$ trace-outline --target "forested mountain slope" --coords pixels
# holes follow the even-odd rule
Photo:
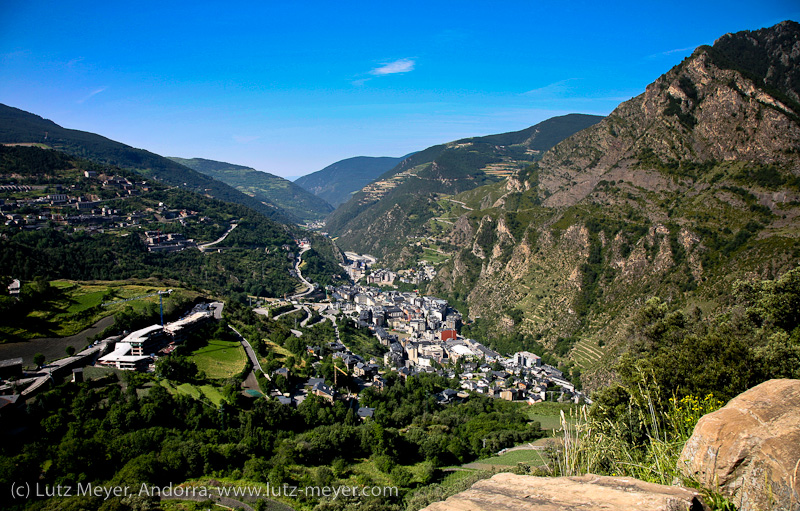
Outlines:
[[[281,177],[244,166],[200,158],[185,159],[185,158],[170,157],[169,159],[189,168],[227,184],[248,195],[266,203],[274,205],[286,216],[296,218],[303,222],[320,220],[333,211],[333,207],[323,199],[314,195],[303,188]]]

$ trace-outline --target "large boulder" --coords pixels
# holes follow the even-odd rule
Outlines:
[[[731,400],[725,407],[701,418],[679,459],[679,468],[685,475],[696,479],[704,486],[728,497],[740,511],[785,510],[795,511],[800,509],[800,380],[779,379],[762,383]]]
[[[502,473],[476,483],[468,490],[452,496],[445,501],[432,504],[422,511],[571,511],[577,509],[584,511],[631,510],[644,511],[700,511],[706,509],[696,492],[679,487],[644,482],[630,478],[589,475],[577,477],[537,477]]]

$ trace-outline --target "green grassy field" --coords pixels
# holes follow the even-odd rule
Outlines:
[[[53,291],[51,299],[38,304],[23,317],[19,317],[0,326],[0,337],[15,340],[25,340],[46,337],[66,337],[74,335],[84,330],[104,317],[112,315],[125,309],[132,309],[138,312],[145,308],[148,303],[158,305],[158,296],[105,306],[101,303],[150,294],[162,290],[166,287],[120,281],[104,281],[82,282],[62,280],[50,281]],[[182,290],[176,291],[192,299],[197,296],[196,292]],[[173,297],[165,297],[165,306]]]
[[[526,412],[530,420],[541,422],[540,423],[542,430],[557,430],[561,428],[560,416],[560,412],[563,411],[568,421],[570,420],[570,411],[576,409],[578,406],[570,403],[558,403],[544,402],[526,407]]]
[[[218,388],[211,385],[205,385],[199,386],[188,383],[181,384],[176,387],[167,380],[160,380],[159,384],[164,387],[172,394],[180,394],[189,396],[197,400],[209,402],[218,407],[226,400]]]
[[[434,265],[440,264],[446,261],[450,258],[448,255],[442,254],[433,249],[426,247],[421,258],[429,262]]]
[[[199,370],[203,371],[209,379],[221,379],[228,378],[240,373],[244,369],[246,362],[246,355],[244,349],[238,341],[224,341],[211,339],[207,345],[193,352],[191,356]]]
[[[184,383],[177,386],[176,390],[178,394],[184,394],[189,396],[195,399],[200,399],[201,393],[198,387],[188,383]]]
[[[520,463],[527,463],[533,466],[543,466],[547,463],[547,459],[540,451],[531,449],[521,449],[505,453],[505,454],[475,461],[478,464],[509,466],[515,466]]]
[[[225,401],[226,401],[219,389],[210,385],[204,385],[199,388],[203,395],[216,406],[218,407]]]

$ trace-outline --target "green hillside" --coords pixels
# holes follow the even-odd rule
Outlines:
[[[298,281],[289,274],[292,264],[282,246],[292,246],[300,232],[273,221],[242,205],[229,203],[157,182],[144,183],[136,173],[75,158],[60,152],[34,147],[0,146],[0,184],[15,184],[17,189],[0,190],[4,213],[12,219],[0,227],[0,254],[1,276],[31,282],[37,278],[82,280],[169,279],[183,284],[186,288],[206,291],[245,300],[244,295],[279,296],[294,290]],[[145,235],[146,231],[157,231],[164,235],[178,235],[191,241],[185,249],[171,252],[150,250]],[[327,240],[304,231],[302,235],[310,237],[320,264],[337,265]],[[46,198],[61,194],[71,201],[80,197],[91,200],[87,209],[78,210],[75,202],[54,202]],[[107,186],[106,181],[113,176],[128,177],[128,190]],[[202,252],[196,246],[217,240],[229,231],[228,235],[210,251]],[[84,170],[96,171],[97,177],[84,178]]]
[[[307,191],[303,188],[281,177],[247,167],[228,163],[199,158],[187,159],[174,157],[168,159],[227,184],[256,199],[277,206],[284,215],[304,222],[321,220],[332,211],[333,207],[324,200]]]
[[[57,149],[73,156],[93,161],[101,164],[116,166],[133,170],[146,177],[153,177],[166,184],[183,188],[207,195],[225,201],[244,205],[262,214],[279,221],[287,221],[276,206],[262,202],[241,192],[230,186],[149,151],[134,148],[93,133],[64,128],[51,121],[16,108],[0,104],[0,143],[34,143]]]

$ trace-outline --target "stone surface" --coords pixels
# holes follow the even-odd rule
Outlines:
[[[582,511],[609,510],[666,511],[698,511],[706,509],[696,493],[680,487],[658,485],[629,478],[589,475],[577,477],[563,477],[555,478],[527,476],[502,473],[474,484],[469,490],[453,496],[442,502],[432,504],[423,511],[565,511],[578,509]]]
[[[700,483],[725,495],[742,511],[779,510],[800,510],[800,380],[778,379],[763,383],[734,398],[723,408],[700,419],[680,458],[679,467],[687,476],[696,478]]]

